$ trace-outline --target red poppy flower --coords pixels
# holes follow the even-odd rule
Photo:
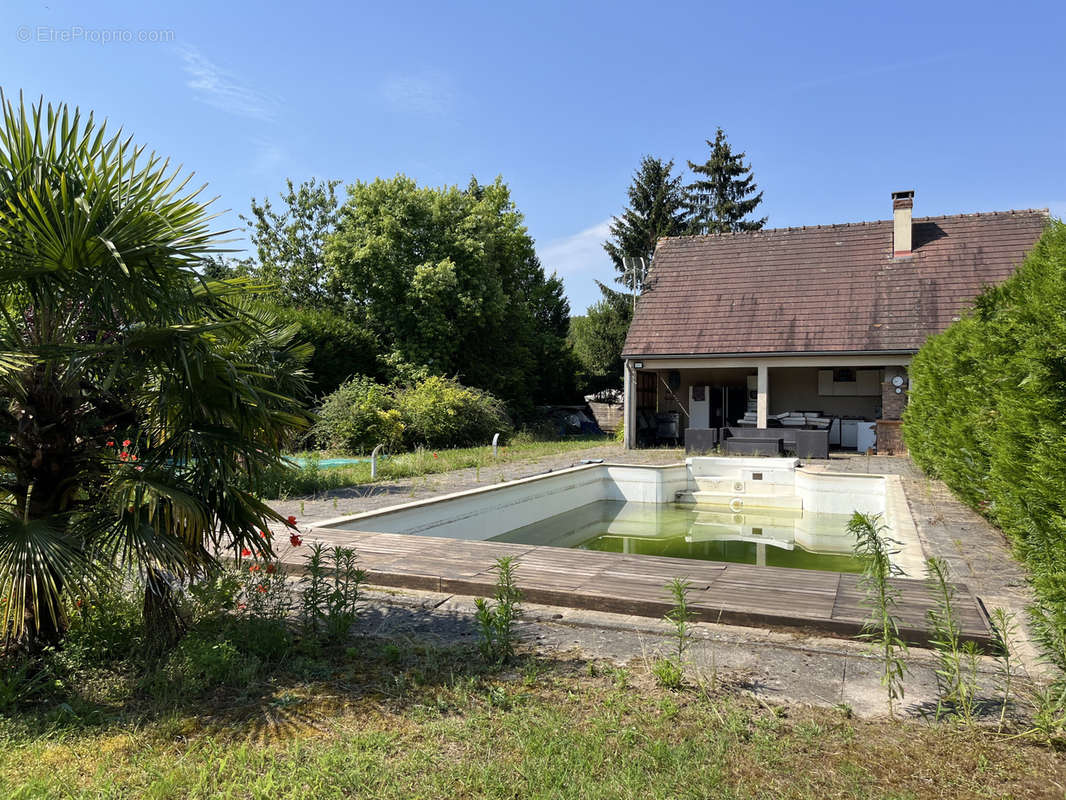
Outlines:
[[[241,557],[246,557],[251,556],[251,552],[250,549],[246,548],[242,548],[241,553]]]
[[[123,441],[123,447],[127,447],[131,445],[132,444],[131,440],[127,439]]]
[[[274,574],[276,571],[276,566],[273,564],[267,564],[265,567],[265,571],[269,574]]]
[[[288,516],[287,521],[290,526],[296,526],[297,522],[297,518],[293,515],[289,515],[291,516]]]
[[[136,471],[141,472],[142,472],[144,468],[142,466],[138,465],[136,468]]]
[[[302,545],[302,539],[300,535],[296,534],[292,534],[290,537],[290,544],[294,547],[298,547]]]
[[[437,459],[439,457],[438,454],[439,453],[434,452],[433,455],[434,458]]]
[[[249,568],[250,573],[251,572],[255,572],[260,570],[260,565],[256,564],[252,564]]]
[[[114,442],[113,440],[109,440],[106,442],[106,446],[111,447],[113,447],[115,443]]]
[[[124,451],[122,451],[119,455],[120,460],[125,461],[129,458],[129,456],[128,452]]]
[[[131,461],[137,462],[138,458],[136,455],[131,455],[130,457]]]
[[[261,584],[257,586],[257,591],[261,593],[265,593],[267,590],[265,585]]]

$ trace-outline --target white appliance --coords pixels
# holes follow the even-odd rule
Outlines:
[[[861,421],[857,423],[857,436],[856,445],[857,449],[861,454],[868,450],[876,448],[876,423]]]
[[[858,427],[859,421],[851,419],[842,419],[840,426],[840,447],[853,449],[857,448],[858,438]]]
[[[710,428],[710,411],[711,407],[710,398],[711,387],[703,386],[689,386],[689,418],[688,423],[689,427],[697,429],[705,429]]]
[[[758,405],[758,375],[747,375],[747,411],[757,413]]]

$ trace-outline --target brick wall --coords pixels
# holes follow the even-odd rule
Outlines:
[[[882,389],[882,410],[881,417],[877,422],[877,453],[882,454],[901,454],[906,452],[902,437],[902,430],[900,420],[906,406],[908,385],[906,369],[902,367],[886,367],[883,372]],[[892,381],[896,376],[904,378],[902,387],[896,387]],[[897,393],[897,388],[903,390]]]
[[[888,420],[899,420],[906,405],[908,383],[906,369],[902,367],[886,367],[883,372],[882,389],[882,408],[881,419]],[[892,380],[896,376],[904,378],[902,387],[893,386]],[[901,388],[903,392],[897,393],[896,388]]]

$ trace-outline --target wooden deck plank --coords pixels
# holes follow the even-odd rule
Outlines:
[[[689,604],[696,619],[742,625],[794,627],[846,636],[856,636],[870,616],[857,575],[826,572],[494,542],[482,542],[400,534],[336,531],[313,530],[308,538],[354,547],[371,584],[484,596],[494,592],[497,558],[508,554],[516,560],[516,582],[528,602],[646,616],[661,617],[673,603],[666,586],[674,577],[690,580]],[[904,636],[914,644],[927,644],[928,610],[935,607],[935,597],[922,580],[892,579],[898,600],[895,610]],[[957,586],[955,606],[964,639],[991,646],[991,630],[985,611],[964,585]],[[281,555],[286,569],[301,570],[304,552],[292,550]]]

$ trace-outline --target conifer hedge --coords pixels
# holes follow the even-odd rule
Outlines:
[[[986,289],[975,301],[972,311],[939,335],[930,338],[912,362],[909,406],[904,415],[904,437],[913,458],[928,473],[944,480],[953,491],[1006,533],[1028,565],[1045,611],[1055,618],[1060,631],[1066,630],[1066,224],[1053,220],[1015,274],[1002,285]]]

